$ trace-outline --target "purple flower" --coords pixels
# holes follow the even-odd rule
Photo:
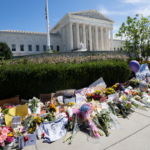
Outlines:
[[[12,143],[14,141],[14,137],[10,137],[10,136],[6,138],[6,142],[8,143]]]

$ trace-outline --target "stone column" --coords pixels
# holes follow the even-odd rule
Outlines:
[[[83,24],[83,40],[84,48],[86,48],[86,35],[85,28],[85,24]]]
[[[101,42],[100,40],[101,50],[105,51],[104,50],[104,46],[103,33],[103,27],[101,25]]]
[[[89,25],[89,39],[90,47],[90,51],[92,51],[92,36],[91,29],[91,25]]]
[[[108,48],[108,40],[109,42],[108,33],[108,28],[106,26],[106,51],[110,50]]]
[[[77,39],[77,48],[79,48],[79,40],[80,42],[79,37],[79,23],[76,23],[76,27]]]
[[[67,51],[66,50],[66,33],[65,35],[66,31],[65,26],[63,28],[63,52]]]
[[[112,27],[110,31],[111,43],[111,50],[114,50],[113,41],[113,29]]]
[[[73,36],[72,27],[72,23],[70,21],[69,25],[69,29],[70,37],[69,42],[70,40],[70,51],[73,50]]]
[[[62,27],[62,49],[63,53],[65,50],[65,29],[66,28]]]
[[[99,50],[98,45],[98,28],[99,27],[95,26],[95,37],[96,47],[96,51],[98,51]]]

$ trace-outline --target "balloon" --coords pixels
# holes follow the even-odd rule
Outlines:
[[[146,92],[148,88],[148,84],[144,81],[143,81],[139,84],[139,88],[141,92]]]
[[[130,62],[129,65],[130,69],[134,72],[138,72],[138,71],[140,67],[139,63],[136,61],[134,60]]]

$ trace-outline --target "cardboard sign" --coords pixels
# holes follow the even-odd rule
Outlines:
[[[0,106],[2,106],[6,103],[10,103],[16,105],[20,104],[19,97],[19,95],[17,95],[14,97],[9,99],[1,100],[0,101]]]
[[[100,78],[94,82],[90,85],[88,86],[90,87],[94,87],[102,85],[104,85],[106,89],[107,86],[102,77]]]
[[[19,137],[19,148],[22,148],[28,146],[35,145],[36,143],[36,134],[30,134],[25,136],[28,137],[28,141],[25,142],[24,139],[24,137],[22,136]]]
[[[102,90],[106,88],[104,85],[100,85],[100,86],[93,87],[95,91],[98,90]]]
[[[51,94],[40,94],[40,100],[43,102],[50,101],[51,97]]]
[[[140,80],[144,80],[146,76],[147,73],[150,74],[149,68],[147,64],[142,64],[141,66],[140,64],[140,69],[139,70],[136,74],[136,78]]]
[[[16,117],[12,117],[11,127],[14,128],[16,128],[21,125],[21,116],[14,116]]]

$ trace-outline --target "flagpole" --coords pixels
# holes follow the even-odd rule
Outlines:
[[[48,6],[48,0],[46,0],[46,11],[47,17],[46,15],[47,23],[47,51],[49,54],[51,50],[50,43],[50,39],[49,26],[49,19]]]

